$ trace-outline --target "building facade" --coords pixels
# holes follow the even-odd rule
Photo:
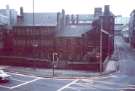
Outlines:
[[[1,54],[5,56],[18,57],[33,58],[33,60],[38,58],[39,59],[43,59],[48,60],[48,61],[51,65],[53,61],[57,61],[58,68],[73,68],[86,69],[95,69],[99,72],[99,67],[101,56],[101,52],[102,54],[102,61],[103,59],[104,61],[107,56],[109,56],[113,53],[114,47],[113,45],[114,41],[114,18],[109,9],[109,6],[105,6],[104,14],[103,12],[102,14],[102,9],[100,8],[95,9],[95,13],[93,16],[85,15],[66,15],[64,9],[60,12],[52,13],[26,13],[24,12],[22,6],[20,9],[20,14],[17,18],[17,23],[13,26],[12,27],[12,31],[9,31],[8,29],[3,32],[3,39],[4,43],[3,54]],[[100,33],[102,28],[110,34]],[[102,40],[100,39],[101,34],[102,36]],[[102,51],[100,50],[101,46],[102,46]],[[55,60],[55,56],[57,56],[56,60]],[[102,45],[101,44],[102,41]],[[103,61],[102,62],[103,65]]]

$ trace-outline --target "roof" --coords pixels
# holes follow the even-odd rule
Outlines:
[[[82,37],[82,33],[83,34],[91,30],[91,25],[87,25],[89,24],[85,25],[70,25],[66,26],[64,30],[60,32],[58,32],[57,37]]]
[[[94,15],[90,14],[79,14],[79,20],[82,21],[92,21],[94,19]]]
[[[34,26],[56,26],[57,22],[57,13],[34,13]],[[24,16],[23,24],[22,22],[21,25],[26,26],[32,26],[33,24],[33,13],[25,13],[23,14]]]
[[[8,17],[2,14],[0,14],[0,25],[3,25],[8,24],[8,19],[9,21]]]

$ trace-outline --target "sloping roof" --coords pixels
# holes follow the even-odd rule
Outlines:
[[[56,26],[57,22],[57,13],[34,13],[34,26]],[[20,25],[27,26],[32,26],[33,24],[33,13],[24,13],[24,19],[22,24]]]
[[[57,37],[82,37],[82,33],[83,34],[91,30],[91,25],[69,25],[67,26],[66,26],[64,30],[60,32],[58,32]]]

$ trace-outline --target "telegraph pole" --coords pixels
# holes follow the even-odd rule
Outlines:
[[[34,4],[34,0],[32,2],[33,6],[32,4],[33,14],[32,12],[33,16],[32,18],[33,18],[32,31],[34,30],[35,22],[35,18],[34,14],[35,16],[34,11],[35,7]],[[32,51],[34,54],[36,47],[36,46],[33,42],[32,44]],[[34,64],[32,65],[34,65],[34,69],[36,69],[36,64],[35,60],[33,60]],[[34,57],[35,59],[35,55],[33,55]],[[33,38],[33,40],[34,40],[34,39]]]
[[[102,55],[103,57],[102,52],[102,48],[103,50],[102,44],[103,46],[102,42],[103,36],[102,35],[102,31],[101,31],[103,27],[102,24],[103,23],[101,18],[101,22],[100,35],[100,71],[102,74],[102,66],[103,68],[102,63]]]

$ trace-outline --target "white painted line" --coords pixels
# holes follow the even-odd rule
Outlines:
[[[112,76],[98,76],[100,77],[96,77],[92,78],[93,80],[104,79],[110,78]]]
[[[93,81],[95,82],[103,84],[109,85],[122,86],[127,86],[127,84],[123,84],[114,82],[104,81]]]
[[[61,91],[65,89],[66,88],[67,88],[71,85],[77,83],[75,82],[79,81],[79,79],[77,79],[64,86],[57,90],[57,91]]]
[[[40,79],[41,78],[39,78],[29,81],[26,82],[15,86],[10,87],[10,89],[12,89],[20,87],[25,85],[36,81]]]
[[[5,72],[7,73],[15,75],[27,77],[36,78],[42,78],[37,76],[28,75],[17,73]]]
[[[127,89],[131,90],[135,90],[135,87],[124,87],[126,86],[120,87],[115,87],[105,86],[93,84],[89,84],[89,87],[93,87],[99,89],[114,90],[127,90]],[[127,84],[127,86],[128,86],[128,85]]]
[[[114,88],[106,86],[101,86],[97,85],[99,86],[93,85],[91,84],[90,86],[100,89],[113,90],[129,90],[127,89],[131,90],[135,90],[135,88],[131,87],[114,87]]]
[[[89,88],[91,83],[76,83],[74,84],[85,88]]]
[[[92,88],[88,88],[91,86],[87,87],[83,87],[81,88],[75,87],[68,87],[69,91],[70,91],[70,89],[74,91],[85,91],[87,89],[94,91],[97,89],[93,87],[94,88],[90,87]]]
[[[10,89],[10,87],[6,86],[0,85],[0,87]]]
[[[93,79],[89,80],[91,79],[87,80],[83,79],[85,80],[81,80],[87,83],[92,84],[95,82],[108,85],[120,86],[124,86],[135,87],[135,85],[125,84],[123,84],[115,82],[104,81],[92,80]],[[83,84],[84,84],[84,83],[83,82]]]
[[[127,86],[131,87],[135,87],[135,85],[133,84],[131,84]]]
[[[99,76],[91,78],[91,79],[96,80],[101,79],[114,78],[122,78],[120,76],[109,74],[111,75],[105,76]]]

